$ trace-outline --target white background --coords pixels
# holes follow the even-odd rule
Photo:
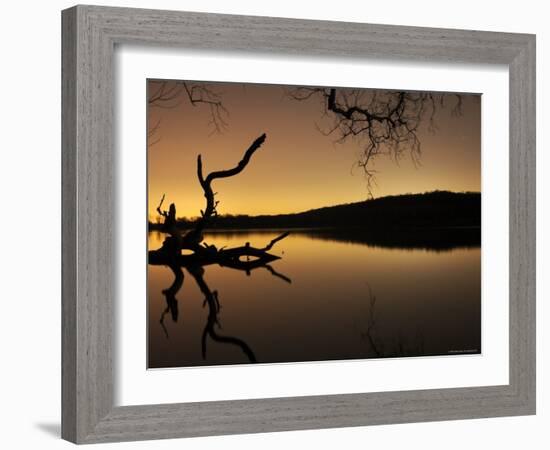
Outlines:
[[[508,297],[508,201],[509,178],[507,153],[502,150],[508,148],[508,69],[502,66],[442,65],[373,60],[358,62],[338,61],[328,58],[304,61],[297,58],[279,58],[275,61],[267,55],[239,55],[213,52],[208,54],[177,50],[159,52],[154,48],[134,46],[116,49],[116,125],[118,165],[116,169],[119,205],[116,213],[118,274],[115,331],[115,403],[121,405],[189,402],[199,401],[405,390],[508,384],[508,309],[505,301]],[[143,262],[145,250],[143,228],[133,226],[146,218],[146,147],[142,135],[134,130],[146,129],[146,78],[206,80],[213,76],[220,81],[251,81],[269,83],[332,85],[420,90],[471,92],[482,93],[482,217],[483,225],[482,248],[482,355],[455,355],[442,357],[400,358],[372,360],[310,362],[299,364],[264,364],[146,371],[146,345],[136,346],[136,342],[146,343],[146,266]]]
[[[0,327],[2,351],[2,363],[0,389],[2,429],[0,439],[4,448],[68,448],[69,444],[59,439],[60,395],[60,50],[60,9],[71,6],[71,2],[52,0],[48,2],[7,2],[3,6],[0,30],[2,50],[0,125],[2,129],[0,177],[2,216],[0,221],[2,292],[3,306]],[[550,186],[541,176],[550,169],[542,152],[547,140],[542,125],[548,122],[549,91],[545,86],[550,80],[547,70],[548,49],[544,44],[550,37],[543,1],[527,0],[520,2],[488,1],[441,2],[394,0],[390,3],[357,1],[319,2],[220,0],[105,2],[100,4],[200,11],[444,27],[537,33],[537,98],[538,183],[537,216],[539,230],[549,227],[548,207],[542,207]],[[345,445],[390,449],[396,448],[453,449],[489,447],[503,449],[547,447],[550,399],[544,379],[550,356],[544,342],[549,321],[548,310],[542,299],[548,296],[548,281],[544,280],[549,239],[539,232],[538,239],[538,409],[538,416],[308,431],[153,442],[118,444],[117,448],[180,448],[184,445],[189,449],[224,448],[248,449],[311,446],[328,449]]]

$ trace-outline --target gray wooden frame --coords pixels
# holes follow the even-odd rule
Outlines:
[[[62,438],[78,443],[86,443],[259,432],[535,414],[535,39],[533,35],[349,23],[87,6],[76,6],[62,12],[62,207]],[[510,187],[509,384],[498,386],[227,401],[114,407],[112,358],[114,298],[113,223],[114,184],[113,103],[113,55],[115,43],[146,44],[186,48],[363,58],[372,57],[425,61],[506,64],[509,68],[510,94]]]

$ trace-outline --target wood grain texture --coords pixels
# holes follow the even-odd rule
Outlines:
[[[76,44],[76,10],[72,9],[63,14],[62,19],[62,159],[62,312],[62,436],[72,441],[76,440],[76,344],[77,340],[76,329],[76,301],[77,297],[76,284],[76,269],[77,265],[76,244],[76,103],[76,63],[77,59]]]
[[[63,86],[62,190],[63,220],[62,344],[63,348],[62,437],[73,442],[85,443],[259,432],[531,414],[535,413],[535,39],[533,35],[379,25],[87,6],[78,6],[63,12],[62,78]],[[113,250],[114,236],[113,211],[115,199],[113,173],[115,160],[113,110],[113,52],[116,44],[149,44],[203,50],[254,52],[304,57],[322,55],[334,58],[377,58],[422,61],[497,64],[508,64],[510,75],[510,384],[502,386],[300,397],[161,405],[113,407],[113,331],[115,264]]]

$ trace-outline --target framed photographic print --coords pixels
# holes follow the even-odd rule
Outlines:
[[[530,414],[535,413],[535,38],[529,35],[85,6],[77,6],[63,12],[63,438],[81,443],[245,433]]]
[[[148,80],[148,262],[148,368],[156,368],[251,363],[268,363],[481,353],[481,95],[234,83],[212,83],[176,80]],[[192,299],[183,286],[186,277],[197,285]],[[248,142],[242,138],[253,129],[266,131]],[[250,337],[245,339],[222,333],[222,329]],[[205,148],[201,155],[194,154],[192,148]],[[207,172],[205,167],[228,167]],[[231,149],[245,148],[241,156]],[[179,301],[180,290],[187,300]],[[383,166],[385,156],[391,163]]]

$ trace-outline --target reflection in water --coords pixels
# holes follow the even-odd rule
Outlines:
[[[257,362],[256,358],[253,352],[246,342],[238,338],[220,335],[216,330],[216,327],[221,327],[218,317],[220,306],[217,290],[212,292],[204,280],[204,268],[200,267],[192,267],[188,269],[190,273],[194,278],[201,291],[205,297],[203,305],[207,304],[209,311],[207,321],[201,338],[202,348],[202,358],[206,359],[207,337],[210,336],[214,341],[222,343],[232,344],[240,348],[247,357],[249,361],[253,363]]]
[[[164,318],[167,313],[170,313],[173,321],[176,322],[178,321],[178,302],[176,295],[183,285],[184,277],[182,269],[178,266],[172,265],[170,267],[173,272],[175,276],[174,280],[172,284],[169,288],[162,290],[162,294],[164,295],[166,303],[166,309],[162,313],[160,319],[160,323],[167,338],[168,336],[168,332],[164,324]]]
[[[208,315],[201,339],[202,349],[202,358],[206,360],[207,342],[207,336],[216,342],[230,344],[234,345],[241,349],[251,363],[258,362],[254,353],[247,343],[240,339],[235,337],[220,335],[216,328],[221,328],[221,326],[218,314],[220,310],[219,295],[217,290],[213,291],[210,289],[204,278],[205,270],[202,266],[196,265],[191,265],[187,267],[188,273],[192,276],[200,290],[204,296],[203,307],[208,305]],[[174,281],[170,287],[162,290],[162,294],[165,298],[166,304],[166,308],[162,311],[159,322],[167,338],[169,338],[169,334],[164,322],[166,314],[170,313],[173,322],[177,324],[178,318],[178,302],[176,295],[183,285],[184,277],[182,268],[177,265],[169,265],[174,275]],[[258,264],[247,257],[247,261],[238,268],[245,271],[249,276],[252,270],[259,268],[264,268],[274,276],[291,283],[290,278],[278,272],[268,264]]]
[[[417,250],[419,249],[438,252],[451,250],[459,248],[476,248],[481,246],[481,235],[479,227],[457,227],[455,228],[426,228],[406,230],[393,229],[389,230],[381,229],[374,229],[366,231],[362,229],[323,229],[303,230],[302,233],[315,239],[320,239],[338,242],[344,242],[367,245],[371,247]]]
[[[149,303],[149,367],[173,367],[207,365],[357,359],[404,356],[444,355],[456,352],[479,353],[481,349],[481,248],[466,244],[448,244],[452,250],[443,251],[443,245],[397,248],[350,239],[349,233],[340,236],[306,230],[293,233],[279,244],[278,250],[285,257],[272,263],[254,266],[247,270],[235,270],[217,265],[203,267],[186,267],[186,273],[193,282],[184,284],[184,272],[179,268],[148,265]],[[267,230],[208,233],[208,241],[219,248],[243,242],[243,237],[252,244],[265,241],[281,232]],[[164,238],[163,233],[149,233],[149,248],[159,248]]]
[[[367,340],[375,357],[402,357],[420,355],[424,355],[424,343],[422,334],[419,332],[415,337],[415,342],[406,342],[400,332],[395,339],[389,342],[384,342],[377,337],[377,324],[375,312],[376,301],[376,297],[372,292],[369,284],[368,287],[368,311],[365,331],[360,335]]]

